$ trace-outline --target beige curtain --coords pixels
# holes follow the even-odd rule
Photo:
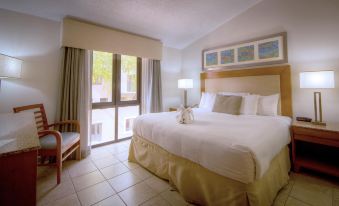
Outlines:
[[[162,97],[161,74],[161,69],[160,60],[155,60],[143,58],[142,61],[142,114],[149,113],[151,113],[162,112],[163,108],[162,101]]]
[[[90,145],[89,136],[90,134],[89,127],[91,116],[91,106],[90,101],[91,97],[90,82],[90,52],[83,49],[79,49],[75,48],[65,47],[63,51],[62,69],[61,80],[60,99],[58,111],[58,116],[59,120],[79,120],[80,122],[81,150],[84,157],[88,155],[90,151]]]

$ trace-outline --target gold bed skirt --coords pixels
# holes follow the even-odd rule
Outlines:
[[[256,206],[271,206],[279,190],[288,183],[290,166],[289,151],[287,146],[273,159],[269,169],[261,179],[249,184],[246,184],[217,174],[193,162],[181,157],[175,155],[168,152],[159,146],[148,141],[144,138],[134,135],[132,139],[129,151],[129,161],[136,162],[156,175],[161,178],[169,181],[172,185],[176,187],[187,202],[199,205],[215,205],[230,206],[234,205],[239,206],[245,205]]]

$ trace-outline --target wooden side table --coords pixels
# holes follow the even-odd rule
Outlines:
[[[173,107],[170,107],[169,110],[170,112],[175,111],[177,111],[177,108]]]
[[[306,122],[294,121],[292,124],[292,159],[295,172],[299,172],[300,168],[305,168],[321,172],[338,177],[339,177],[339,124],[331,124],[331,123],[326,126],[315,125],[311,123]]]

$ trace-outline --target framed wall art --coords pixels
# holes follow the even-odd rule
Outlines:
[[[254,39],[222,47],[204,50],[202,54],[203,60],[203,70],[217,70],[222,69],[243,67],[256,66],[287,63],[288,59],[287,52],[287,32],[276,34]]]

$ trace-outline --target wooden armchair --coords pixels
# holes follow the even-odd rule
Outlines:
[[[80,146],[80,123],[76,120],[70,120],[59,122],[52,124],[48,124],[47,118],[43,104],[36,104],[13,108],[13,111],[16,113],[23,111],[30,110],[34,110],[34,114],[40,140],[40,148],[38,152],[39,159],[38,166],[53,166],[57,167],[57,184],[59,184],[61,180],[62,161],[63,161],[71,154],[76,150],[76,159],[79,160],[81,159]],[[75,128],[75,132],[60,132],[60,126],[66,126],[71,124],[71,128]]]

